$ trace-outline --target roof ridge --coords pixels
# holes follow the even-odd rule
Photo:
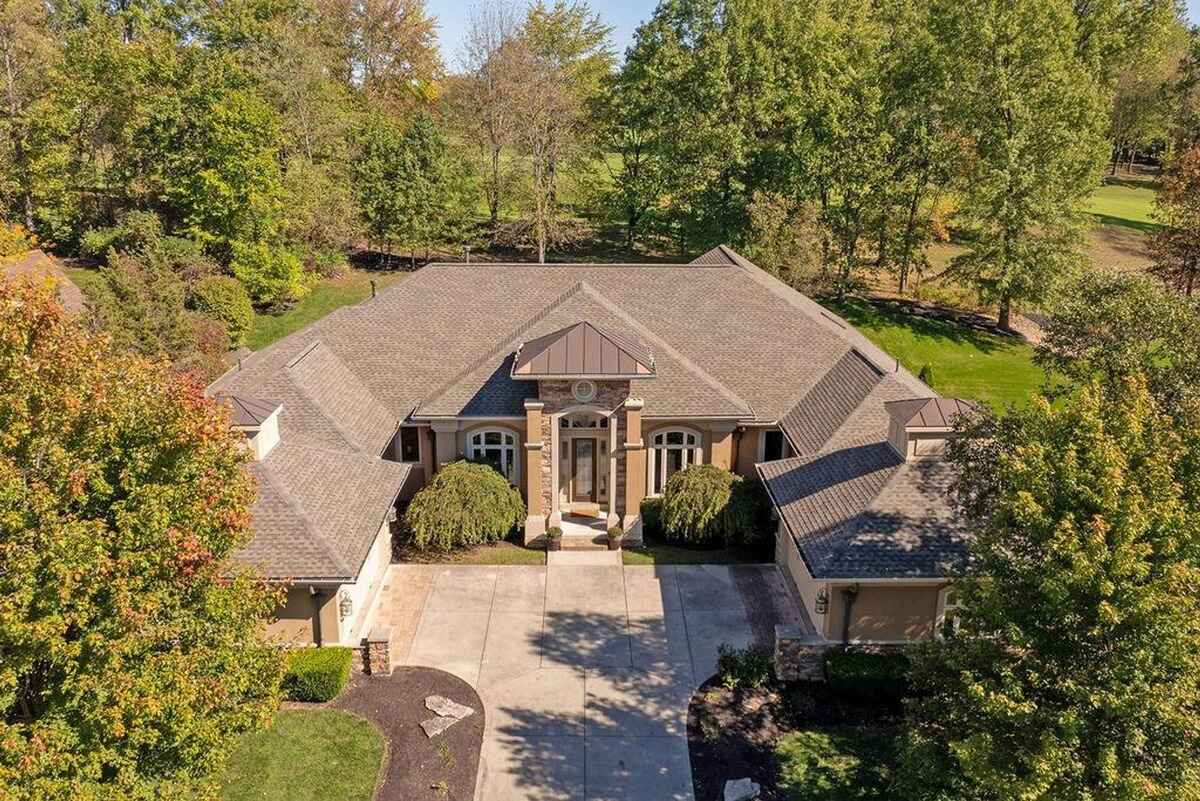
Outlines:
[[[315,531],[315,523],[299,501],[277,476],[270,469],[269,458],[264,460],[262,469],[258,471],[260,475],[279,495],[283,501],[304,523],[303,533],[309,541],[315,545],[343,571],[345,575],[350,575],[349,566],[343,556]]]
[[[593,299],[629,325],[656,342],[668,354],[690,372],[699,377],[712,388],[736,405],[740,406],[753,416],[754,412],[752,405],[733,392],[681,353],[643,324],[600,293],[589,286],[586,291]]]
[[[355,378],[373,401],[383,409],[387,409],[361,380],[332,349],[325,346],[320,339],[316,339],[312,344],[285,366],[283,375],[297,390],[350,446],[356,454],[366,454],[351,432],[345,429],[336,418],[330,415],[306,385],[292,371],[305,357],[316,351],[318,347],[325,351]]]
[[[496,341],[494,346],[469,363],[421,399],[413,411],[431,403],[477,369],[508,350],[512,342],[550,314],[577,293],[591,289],[586,281],[581,280],[577,282],[506,336]]]

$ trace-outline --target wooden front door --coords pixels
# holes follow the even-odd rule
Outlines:
[[[596,440],[592,438],[574,438],[572,441],[571,502],[596,502]]]

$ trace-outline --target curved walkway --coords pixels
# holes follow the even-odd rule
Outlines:
[[[775,622],[796,624],[801,621],[775,565],[622,566],[618,564],[571,564],[558,561],[546,567],[393,565],[381,597],[378,621],[402,631],[408,621],[412,643],[397,642],[403,664],[438,666],[477,687],[487,712],[477,800],[482,801],[616,801],[621,800],[692,801],[692,784],[686,736],[687,710],[692,690],[715,672],[717,648],[722,642],[741,647],[770,636]]]

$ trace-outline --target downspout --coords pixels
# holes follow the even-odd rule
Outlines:
[[[851,612],[859,590],[859,585],[856,584],[843,588],[841,592],[843,601],[842,641],[843,647],[849,644],[849,636]]]
[[[322,646],[323,642],[323,637],[321,623],[322,600],[324,595],[323,591],[311,585],[309,589],[313,604],[313,634],[314,644],[318,647]]]

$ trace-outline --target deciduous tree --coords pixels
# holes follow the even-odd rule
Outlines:
[[[1156,202],[1156,215],[1162,226],[1151,239],[1151,249],[1155,259],[1151,272],[1160,277],[1168,286],[1190,297],[1200,276],[1200,143],[1189,147],[1172,161],[1165,175]]]
[[[277,594],[228,560],[249,541],[253,482],[243,468],[247,452],[229,429],[228,416],[203,395],[199,386],[158,363],[111,350],[105,337],[91,334],[61,310],[49,287],[0,281],[0,450],[0,716],[0,795],[20,801],[212,797],[214,774],[241,732],[266,724],[275,707],[281,670],[279,655],[259,642],[261,623],[277,603]]]
[[[1172,418],[1159,409],[1144,384],[1135,378],[1114,393],[1092,384],[1053,404],[1044,399],[987,425],[971,438],[957,440],[952,456],[962,472],[956,496],[975,534],[972,568],[983,579],[959,582],[960,616],[957,631],[914,652],[914,700],[910,702],[899,795],[913,801],[963,799],[1062,801],[1140,801],[1194,798],[1200,781],[1200,506],[1197,502],[1200,420]]]

